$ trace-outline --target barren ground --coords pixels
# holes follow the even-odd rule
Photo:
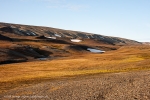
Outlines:
[[[81,76],[58,80],[49,81],[41,83],[27,87],[23,88],[17,88],[7,92],[8,93],[1,93],[0,95],[1,99],[6,100],[55,100],[149,100],[150,98],[150,71],[139,71],[137,72],[128,72],[116,73],[102,74],[98,74],[90,76]]]

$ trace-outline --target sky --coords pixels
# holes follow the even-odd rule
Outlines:
[[[97,34],[99,34],[109,36],[120,37],[135,40],[141,42],[150,42],[150,0],[0,0],[0,22],[13,23],[20,24],[33,25],[40,26],[44,26],[63,29],[70,30],[86,32]]]

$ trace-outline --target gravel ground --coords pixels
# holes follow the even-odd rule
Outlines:
[[[58,80],[46,82],[41,83],[27,87],[23,88],[15,89],[11,90],[6,93],[0,94],[0,99],[5,100],[150,100],[150,71],[142,71],[138,72],[127,72],[117,73],[103,74],[87,76],[84,76],[73,78]]]

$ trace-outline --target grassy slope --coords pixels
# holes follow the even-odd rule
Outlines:
[[[124,46],[119,49],[114,51],[110,51],[103,54],[92,54],[84,55],[86,54],[80,55],[76,55],[72,57],[68,58],[54,60],[48,61],[37,61],[20,63],[12,64],[0,65],[0,86],[1,90],[0,92],[8,90],[16,87],[25,86],[30,84],[37,83],[47,80],[54,79],[58,79],[58,78],[74,76],[83,75],[87,75],[101,73],[123,72],[128,71],[129,71],[150,70],[150,46]]]

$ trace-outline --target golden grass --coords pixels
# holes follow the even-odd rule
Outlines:
[[[0,48],[8,48],[13,44],[10,42],[0,40]]]
[[[35,81],[40,82],[45,79],[55,79],[63,77],[74,76],[83,75],[87,75],[101,73],[105,73],[122,72],[133,71],[146,70],[150,70],[150,47],[145,46],[137,46],[135,47],[124,47],[119,49],[119,50],[107,52],[103,54],[93,54],[83,55],[78,57],[76,56],[73,58],[68,58],[55,60],[47,61],[39,61],[20,63],[12,64],[0,65],[0,85],[1,83],[0,88],[2,88],[2,90],[8,90],[12,88],[17,87],[22,84],[28,84],[28,81],[34,80],[32,81],[37,82]],[[11,87],[10,85],[11,82]]]

